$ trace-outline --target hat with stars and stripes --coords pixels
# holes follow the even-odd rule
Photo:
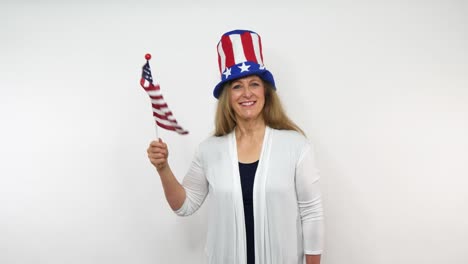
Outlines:
[[[233,30],[222,35],[221,39],[217,46],[219,68],[221,75],[221,81],[216,86],[213,92],[214,98],[219,98],[224,84],[239,78],[251,75],[257,75],[263,80],[275,87],[273,75],[265,68],[263,60],[261,40],[260,36],[255,32],[247,30]]]

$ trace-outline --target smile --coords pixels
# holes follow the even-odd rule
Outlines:
[[[255,101],[249,101],[245,102],[241,102],[240,104],[243,106],[248,107],[253,105],[257,102]]]

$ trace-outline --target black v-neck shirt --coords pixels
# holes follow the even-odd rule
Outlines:
[[[243,199],[244,211],[245,225],[246,231],[247,253],[247,264],[255,264],[255,254],[254,231],[254,225],[253,202],[253,190],[255,174],[258,166],[259,161],[257,161],[253,163],[239,163],[239,168],[241,183]]]

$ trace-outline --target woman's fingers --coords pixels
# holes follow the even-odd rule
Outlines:
[[[149,160],[157,169],[161,169],[167,166],[167,162],[168,154],[167,144],[165,143],[160,139],[156,140],[158,141],[155,140],[151,142],[147,150]]]
[[[148,155],[149,155],[153,157],[162,157],[166,158],[168,157],[168,153],[167,149],[148,149]]]

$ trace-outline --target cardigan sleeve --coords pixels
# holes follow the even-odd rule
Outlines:
[[[174,210],[175,213],[180,216],[188,216],[192,214],[198,210],[203,203],[208,193],[208,182],[206,178],[204,173],[201,159],[199,150],[197,149],[194,157],[190,167],[188,171],[183,180],[182,185],[184,188],[186,193],[186,197],[184,202],[180,209]]]
[[[322,208],[321,195],[319,187],[319,172],[316,166],[313,150],[311,146],[307,145],[300,158],[296,166],[296,188],[298,205],[302,226],[304,254],[317,255],[322,253],[324,244],[323,210]]]

